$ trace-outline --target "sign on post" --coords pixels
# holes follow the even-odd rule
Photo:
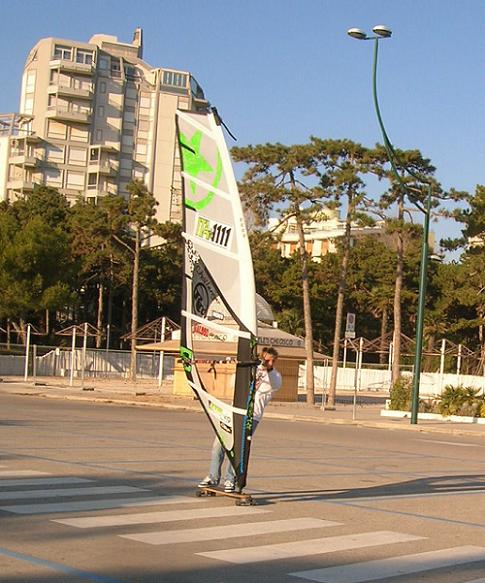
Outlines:
[[[356,335],[355,330],[355,324],[356,318],[355,313],[347,313],[346,320],[345,338],[348,339],[355,339]]]

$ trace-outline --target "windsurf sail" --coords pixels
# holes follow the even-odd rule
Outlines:
[[[182,172],[183,196],[184,277],[181,326],[181,356],[188,383],[195,392],[235,471],[238,490],[242,489],[246,484],[253,420],[257,340],[257,328],[254,272],[243,212],[231,161],[218,116],[211,112],[201,113],[177,111],[177,126]],[[224,369],[226,398],[213,394],[212,385],[221,369],[231,368],[230,375]],[[228,356],[230,345],[235,348],[234,357]],[[233,364],[213,365],[222,361]]]

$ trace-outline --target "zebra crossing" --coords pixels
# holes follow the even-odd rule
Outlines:
[[[8,513],[26,515],[46,515],[46,520],[61,527],[90,530],[105,529],[102,536],[115,536],[137,545],[162,546],[191,543],[191,554],[216,563],[259,567],[262,562],[274,562],[311,557],[313,566],[320,555],[323,564],[327,564],[329,555],[375,547],[384,547],[390,550],[386,558],[361,562],[346,562],[337,565],[285,573],[289,578],[324,583],[362,583],[407,576],[417,577],[434,571],[485,562],[485,546],[467,545],[403,555],[399,545],[429,539],[415,534],[388,530],[355,532],[348,534],[333,534],[332,529],[348,526],[344,523],[305,516],[293,518],[271,518],[274,510],[266,506],[236,506],[219,499],[208,499],[178,495],[155,495],[150,489],[123,485],[97,485],[96,480],[72,476],[61,477],[31,470],[13,470],[0,465],[0,510]],[[276,534],[287,538],[287,542],[254,545],[253,537]],[[248,539],[247,545],[230,545],[231,538]],[[485,583],[485,577],[466,580],[459,579],[459,583]],[[212,523],[215,516],[229,522],[216,527]],[[221,548],[214,550],[214,543],[207,549],[204,544],[222,540]],[[194,521],[207,520],[207,526],[192,527]],[[162,526],[172,522],[180,523],[176,529],[167,529]],[[124,512],[106,514],[101,511],[117,509]],[[68,516],[80,512],[92,514],[80,516]],[[64,515],[57,517],[48,516],[56,513]],[[147,525],[153,525],[149,532],[145,529]]]

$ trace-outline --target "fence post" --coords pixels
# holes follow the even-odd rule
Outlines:
[[[442,339],[440,354],[440,395],[443,391],[444,373],[445,358],[446,340],[446,339]]]
[[[106,352],[109,352],[110,338],[110,331],[111,327],[109,323],[108,323],[106,327]]]
[[[76,328],[77,327],[73,326],[72,335],[72,339],[71,360],[70,381],[69,385],[72,387],[73,386],[74,372],[74,366],[76,339]]]
[[[37,373],[37,361],[36,363],[37,355],[37,345],[35,344],[32,346],[33,350],[33,381],[35,385]]]
[[[164,351],[162,350],[160,351],[159,360],[159,366],[158,385],[159,389],[162,386],[163,380],[164,355]],[[161,342],[165,342],[166,322],[166,317],[164,316],[162,317],[161,338]]]
[[[24,381],[28,380],[29,358],[30,346],[31,330],[31,326],[29,323],[27,326],[27,334],[26,345],[25,360],[24,377]]]
[[[87,328],[88,324],[84,322],[83,350],[82,348],[82,360],[81,381],[81,387],[84,388],[85,372],[86,359],[87,337]]]
[[[324,373],[322,383],[322,402],[321,409],[323,413],[325,410],[326,401],[327,389],[327,377],[328,373],[329,361],[327,357],[324,361]]]
[[[362,336],[359,341],[359,381],[358,388],[360,391],[362,384],[362,372],[363,352],[363,345],[364,339]]]
[[[462,346],[460,343],[458,346],[457,369],[457,385],[461,384],[460,383],[461,366],[462,352]]]

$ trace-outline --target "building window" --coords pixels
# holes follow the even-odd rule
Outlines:
[[[112,57],[111,62],[111,75],[116,78],[121,77],[121,67],[119,59],[115,58]]]
[[[136,80],[140,78],[141,76],[140,71],[133,66],[129,65],[125,65],[125,75],[128,80]]]
[[[98,142],[102,142],[103,140],[103,131],[101,129],[97,129],[96,132],[96,141]]]
[[[77,49],[76,54],[76,62],[79,63],[90,65],[93,63],[93,52],[88,50]]]
[[[88,189],[95,189],[97,186],[97,181],[98,175],[95,173],[89,173],[88,176]]]
[[[190,84],[192,95],[196,98],[201,99],[205,99],[204,94],[202,89],[196,80],[195,80],[192,76],[190,80]]]
[[[135,168],[133,172],[133,178],[136,180],[140,180],[144,181],[145,175],[145,169],[141,168]]]
[[[62,182],[61,181],[61,174],[60,170],[56,169],[52,168],[54,169],[46,169],[44,172],[44,180],[47,185],[49,185],[60,186]]]
[[[72,124],[71,129],[71,140],[76,141],[84,142],[88,142],[89,136],[89,131],[84,127],[85,126]]]
[[[26,76],[25,92],[28,93],[34,93],[35,89],[36,73],[36,71],[29,71]]]
[[[163,76],[163,84],[166,85],[185,88],[187,85],[187,75],[182,73],[175,72],[169,71],[164,71]]]
[[[136,146],[136,154],[139,155],[146,155],[147,151],[147,144],[143,143],[138,143]]]
[[[46,146],[45,155],[47,161],[54,162],[62,164],[64,161],[64,148],[50,144]]]
[[[99,69],[103,70],[107,70],[109,67],[109,57],[103,56],[98,59],[98,65]]]
[[[138,93],[136,89],[131,87],[127,87],[126,90],[126,97],[132,99],[136,99],[138,95]]]
[[[33,112],[33,105],[34,101],[33,96],[26,96],[24,100],[24,104],[23,111],[24,114],[32,114]]]
[[[99,91],[101,94],[105,94],[107,89],[107,85],[105,81],[100,81],[100,86]]]
[[[66,138],[66,125],[62,123],[51,120],[49,120],[48,125],[48,136],[53,138],[64,139]]]
[[[105,107],[103,106],[98,106],[97,109],[97,116],[103,118],[105,114]]]
[[[84,174],[70,171],[68,170],[66,180],[66,187],[70,189],[83,189],[84,185]]]
[[[72,77],[72,85],[75,89],[79,89],[87,91],[91,91],[92,90],[92,86],[91,81],[82,77]]]
[[[55,45],[54,55],[54,59],[72,60],[72,48],[70,47],[59,45]]]
[[[99,148],[91,148],[90,151],[90,162],[95,162],[99,161],[100,156],[100,152]]]
[[[77,148],[71,147],[69,151],[69,164],[81,166],[85,166],[86,162],[86,158],[87,150],[84,148]]]

